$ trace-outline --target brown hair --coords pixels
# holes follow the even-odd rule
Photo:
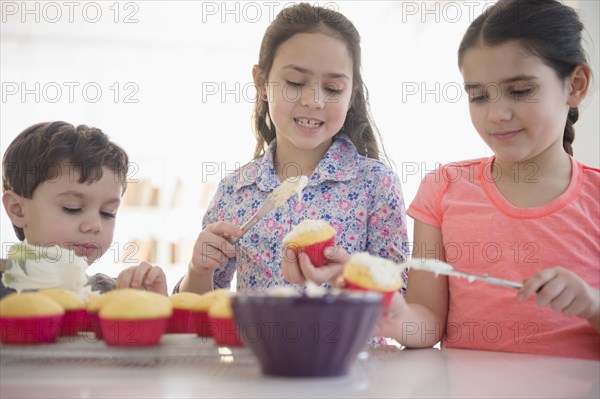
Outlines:
[[[102,178],[102,166],[114,172],[125,192],[127,183],[128,157],[124,150],[109,140],[108,136],[99,129],[82,125],[76,127],[66,122],[57,121],[37,124],[27,128],[16,137],[7,148],[3,158],[3,174],[2,178],[3,192],[10,190],[25,198],[32,198],[34,191],[40,183],[57,177],[61,172],[61,165],[66,162],[79,174],[78,183],[95,182]],[[13,225],[14,230],[21,241],[25,239],[23,230]]]
[[[339,133],[347,135],[357,148],[360,154],[375,159],[380,159],[379,135],[369,113],[367,89],[363,82],[361,74],[361,59],[360,36],[353,24],[344,16],[338,12],[326,8],[314,6],[307,3],[301,3],[293,6],[284,8],[277,16],[265,32],[260,49],[258,65],[267,80],[274,61],[275,54],[280,45],[297,33],[323,33],[345,42],[351,54],[353,63],[353,94],[351,100],[351,105],[348,111],[342,128]],[[257,141],[253,157],[257,158],[264,154],[266,147],[275,137],[275,127],[270,118],[267,102],[261,98],[259,92],[256,99],[253,115],[253,122],[254,132]]]
[[[578,65],[583,65],[589,69],[586,54],[582,47],[582,32],[584,27],[575,10],[554,0],[500,0],[472,22],[462,39],[458,52],[458,62],[461,67],[465,51],[475,46],[479,41],[492,46],[497,45],[510,41],[517,41],[525,50],[539,58],[547,65],[553,69],[561,80],[566,79]],[[568,154],[573,155],[572,144],[575,136],[574,123],[578,120],[579,112],[577,106],[569,109],[563,136],[563,147]]]

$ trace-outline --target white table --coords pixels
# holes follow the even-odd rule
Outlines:
[[[348,376],[332,378],[291,378],[271,377],[263,375],[255,358],[248,348],[217,348],[211,340],[204,340],[191,335],[165,335],[159,347],[134,350],[108,347],[103,343],[80,337],[70,342],[64,338],[59,343],[34,347],[0,346],[0,399],[41,397],[62,398],[124,397],[135,398],[257,397],[457,397],[529,397],[552,398],[581,397],[600,398],[600,362],[596,361],[480,351],[423,349],[419,350],[402,350],[392,347],[364,352],[354,365]]]

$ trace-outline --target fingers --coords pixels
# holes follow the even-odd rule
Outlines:
[[[323,253],[325,257],[333,263],[338,263],[345,264],[349,260],[350,256],[341,246],[333,246],[325,248]]]
[[[301,271],[306,279],[314,282],[319,285],[330,280],[335,276],[341,273],[344,265],[340,263],[329,263],[319,267],[315,267],[306,253],[299,253],[298,258]]]
[[[282,273],[285,280],[291,283],[298,284],[304,284],[306,280],[300,269],[300,267],[298,263],[298,259],[295,252],[292,249],[286,248],[284,250],[284,254],[281,266],[282,268]]]
[[[209,270],[213,270],[227,262],[227,260],[236,256],[236,247],[227,240],[231,237],[238,237],[242,235],[242,230],[228,222],[218,222],[209,225],[200,233],[196,241],[190,267],[193,271],[204,273]]]
[[[526,300],[529,296],[537,292],[547,283],[551,280],[555,278],[557,274],[557,270],[554,268],[550,268],[552,269],[547,269],[540,272],[525,280],[522,287],[519,292],[517,296],[518,300],[522,301]]]

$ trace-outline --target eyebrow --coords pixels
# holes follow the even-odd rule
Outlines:
[[[501,84],[508,84],[513,83],[519,81],[530,81],[539,79],[536,76],[532,75],[518,75],[513,77],[505,79],[499,82]],[[480,83],[476,83],[466,82],[464,84],[465,91],[476,89],[482,86]]]
[[[302,73],[314,75],[314,72],[308,69],[299,66],[294,64],[291,64],[284,66],[283,69],[292,69]],[[325,76],[333,78],[344,78],[350,80],[349,76],[343,73],[326,73]]]
[[[57,194],[60,197],[76,197],[80,199],[84,199],[86,197],[83,193],[75,191],[68,191]],[[121,200],[120,198],[114,197],[104,202],[105,205],[110,204],[118,204],[122,201]]]

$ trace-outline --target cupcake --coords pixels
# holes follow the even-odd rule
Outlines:
[[[55,301],[64,309],[65,313],[61,323],[61,327],[59,335],[64,336],[74,336],[81,330],[86,312],[85,304],[74,292],[60,288],[51,288],[49,289],[44,289],[39,291],[39,293]]]
[[[201,295],[188,292],[184,292],[180,293],[176,293],[169,298],[173,308],[173,313],[167,325],[167,333],[196,333],[196,326],[192,317],[191,306],[201,298]]]
[[[321,266],[327,263],[327,259],[323,256],[323,250],[327,247],[334,245],[335,229],[323,220],[316,220],[306,219],[296,226],[284,237],[283,242],[285,248],[293,249],[296,253],[301,252],[305,252],[308,256],[315,267]]]
[[[98,314],[102,301],[103,303],[104,295],[95,293],[91,293],[86,304],[86,313],[84,316],[84,322],[83,320],[81,331],[92,332],[94,333],[97,339],[102,339],[102,336]]]
[[[38,344],[55,342],[61,328],[61,322],[65,312],[61,306],[56,302],[48,297],[36,292],[28,292],[26,293],[17,293],[11,294],[0,300],[0,341],[6,344]]]
[[[112,291],[104,295],[104,301],[100,305],[98,314],[103,338],[107,345],[120,346],[148,346],[157,345],[160,341],[162,334],[166,332],[167,323],[172,314],[172,305],[168,298],[158,294],[140,290],[126,289]]]
[[[219,289],[203,293],[198,300],[191,304],[189,309],[191,313],[191,321],[198,336],[203,337],[212,337],[212,323],[209,322],[208,315],[208,311],[215,301],[224,296],[230,295],[229,289]]]
[[[231,298],[229,295],[218,298],[208,311],[208,317],[213,326],[213,336],[217,345],[222,346],[242,346],[244,345],[237,328],[233,319],[233,310],[231,304]]]
[[[382,293],[384,297],[383,306],[385,307],[389,306],[393,293],[403,287],[402,268],[400,265],[385,259],[371,255],[365,252],[360,252],[352,255],[344,267],[343,276],[347,286],[351,289],[376,291]]]

